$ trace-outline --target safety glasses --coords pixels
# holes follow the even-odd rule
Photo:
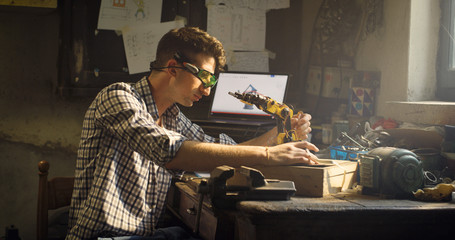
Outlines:
[[[185,57],[179,53],[176,53],[174,56],[175,59],[184,66],[182,69],[186,70],[191,73],[201,81],[205,89],[206,88],[213,87],[217,82],[217,80],[216,75],[208,71],[198,67],[188,62]]]

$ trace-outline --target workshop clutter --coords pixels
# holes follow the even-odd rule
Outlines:
[[[415,198],[422,201],[450,201],[455,202],[454,196],[455,192],[455,126],[445,125],[443,131],[443,137],[439,148],[436,147],[432,148],[423,148],[413,151],[420,156],[423,166],[425,178],[425,185],[423,188],[413,192]]]
[[[348,97],[349,89],[356,73],[355,69],[348,68],[334,67],[330,67],[310,66],[306,83],[305,89],[307,94],[319,95],[330,98],[338,98],[347,99]],[[321,84],[321,79],[324,81]],[[320,89],[322,84],[322,90]]]
[[[434,148],[418,148],[411,151],[417,155],[418,156],[419,156],[424,171],[429,171],[433,173],[437,172],[438,174],[445,168],[444,163],[439,150]],[[431,181],[429,184],[435,183]]]
[[[321,197],[350,189],[366,195],[375,195],[385,198],[414,199],[424,201],[445,201],[450,200],[454,183],[454,172],[446,156],[455,156],[449,154],[455,154],[455,137],[447,134],[453,129],[447,126],[446,135],[442,134],[445,130],[440,126],[423,127],[405,123],[401,123],[389,118],[374,117],[369,121],[359,122],[350,127],[346,131],[342,131],[329,147],[315,154],[319,157],[320,165],[316,166],[279,166],[269,167],[261,166],[257,167],[266,177],[294,181],[297,196]],[[441,153],[441,149],[452,152]],[[455,158],[450,159],[455,162]]]
[[[345,190],[353,187],[356,182],[363,194],[372,194],[390,198],[414,198],[428,200],[438,192],[446,194],[450,188],[442,184],[450,184],[455,175],[453,169],[449,169],[447,164],[441,162],[439,150],[430,150],[443,147],[446,155],[453,159],[451,153],[455,153],[455,138],[451,132],[455,132],[453,128],[446,126],[445,142],[441,146],[442,136],[435,128],[430,130],[399,123],[392,119],[372,116],[366,121],[360,121],[353,124],[346,120],[348,107],[344,104],[340,104],[338,110],[332,114],[330,126],[323,124],[323,140],[326,144],[332,139],[330,146],[318,154],[320,164],[309,166],[282,166],[264,167],[258,166],[257,169],[269,178],[283,179],[296,185],[296,195],[315,197],[320,197]],[[281,119],[278,127],[279,131],[277,139],[278,144],[299,140],[291,127],[290,120],[293,115],[293,110],[284,104],[279,103],[268,97],[250,93],[229,92],[229,94],[248,104],[253,104],[260,109]],[[362,105],[369,108],[374,105],[365,105],[366,102],[373,103],[373,91],[365,91],[365,88],[353,89],[355,97],[351,93],[351,100],[360,101]],[[364,117],[372,115],[373,111],[357,108],[357,112],[353,116]],[[443,198],[433,198],[440,201],[453,194],[449,194]]]
[[[344,160],[357,161],[359,160],[361,155],[366,153],[368,152],[364,150],[360,150],[360,148],[351,146],[331,146],[330,148],[329,146],[330,153],[330,157],[331,159]]]
[[[448,183],[440,183],[433,187],[428,187],[421,189],[419,189],[413,193],[416,199],[423,201],[445,201],[451,198],[452,198],[452,202],[454,202],[453,196],[455,191],[455,180],[454,182]]]
[[[455,126],[419,126],[408,123],[401,123],[389,118],[374,117],[367,121],[355,125],[346,132],[342,132],[328,148],[330,159],[355,161],[359,163],[357,182],[358,188],[364,194],[371,194],[389,198],[411,198],[426,201],[435,201],[450,200],[452,194],[449,190],[454,183],[455,175]],[[440,193],[438,198],[436,193]]]
[[[398,123],[394,120],[390,118],[386,119],[385,118],[381,118],[375,122],[374,123],[371,127],[372,129],[377,130],[384,129],[388,129],[397,128],[398,127]]]

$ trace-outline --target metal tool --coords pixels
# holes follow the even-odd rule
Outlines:
[[[362,149],[365,149],[368,148],[359,143],[351,137],[345,132],[341,132],[342,136],[347,138],[356,145]]]
[[[294,182],[290,181],[286,181],[266,179],[260,171],[256,169],[243,166],[237,169],[223,165],[225,166],[220,166],[211,172],[211,177],[206,181],[199,184],[197,191],[202,194],[208,194],[211,199],[212,205],[218,208],[234,208],[237,201],[244,200],[289,200],[296,192]]]
[[[342,134],[343,132],[335,139],[329,147],[337,146],[341,146],[345,145],[348,141],[347,141],[345,136]],[[361,124],[359,123],[355,124],[347,133],[345,132],[348,136],[353,136],[358,135],[361,129],[360,128]]]

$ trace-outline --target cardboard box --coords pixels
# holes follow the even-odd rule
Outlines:
[[[321,197],[339,192],[351,188],[356,181],[357,162],[341,160],[324,159],[320,159],[321,165],[319,166],[272,166],[268,167],[262,166],[253,167],[262,172],[262,173],[266,179],[276,179],[293,181],[297,190],[295,195],[298,196],[317,197]]]

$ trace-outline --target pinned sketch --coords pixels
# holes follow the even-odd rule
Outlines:
[[[126,26],[138,25],[152,23],[159,23],[161,20],[162,0],[102,0],[101,3],[98,21],[98,29],[113,30],[119,30]]]
[[[261,51],[265,49],[266,17],[265,10],[258,10],[247,8],[233,7],[225,5],[208,5],[207,32],[222,42],[225,49],[232,50],[244,50]]]
[[[173,22],[157,23],[150,23],[145,25],[135,26],[129,26],[123,29],[122,32],[126,57],[129,71],[130,74],[134,74],[149,71],[150,62],[155,60],[156,56],[156,50],[158,43],[162,36],[170,30],[176,28],[180,28],[184,26],[184,21],[171,21]]]
[[[211,5],[206,7],[208,7],[207,28],[207,32],[213,36],[214,36],[220,41],[221,41],[225,49],[227,49],[230,41],[232,29],[232,18],[231,7],[224,5]]]
[[[262,51],[255,52],[245,51],[240,52],[236,50],[235,52],[231,52],[228,61],[228,66],[230,71],[254,72],[269,72],[269,59],[268,52]]]

